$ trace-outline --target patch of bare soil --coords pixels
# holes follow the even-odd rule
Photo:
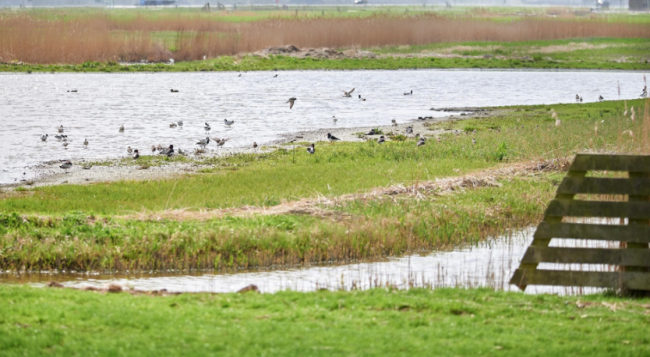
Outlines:
[[[473,188],[486,187],[497,187],[501,186],[498,180],[521,176],[533,176],[544,172],[557,171],[565,171],[571,162],[568,158],[510,164],[458,177],[443,178],[432,181],[424,181],[409,185],[400,184],[376,188],[364,193],[350,194],[334,197],[321,196],[283,203],[269,207],[250,206],[235,208],[195,211],[181,209],[156,212],[146,212],[133,215],[118,217],[125,219],[148,220],[205,220],[230,216],[247,217],[258,215],[303,214],[324,217],[336,215],[330,208],[339,206],[346,202],[357,200],[370,200],[394,197],[399,195],[417,199],[426,199],[430,196],[447,194]]]
[[[573,43],[573,42],[566,45],[554,45],[542,47],[532,48],[526,52],[535,53],[545,53],[566,52],[570,52],[580,50],[585,50],[602,49],[610,47],[619,47],[620,45],[609,44],[605,44],[595,45],[587,43]]]
[[[308,48],[300,49],[293,45],[285,45],[287,46],[271,47],[255,54],[257,55],[264,56],[273,55],[281,55],[298,58],[336,59],[351,59],[372,58],[376,58],[377,54],[367,51],[356,50],[352,49],[341,52],[331,48]]]

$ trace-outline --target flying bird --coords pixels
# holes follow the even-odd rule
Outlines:
[[[355,89],[356,88],[352,88],[349,92],[344,90],[341,91],[345,94],[342,96],[347,97],[351,97],[351,93],[353,93]]]
[[[289,103],[290,105],[290,109],[292,109],[293,105],[294,107],[294,104],[297,99],[298,98],[292,97],[285,103]]]

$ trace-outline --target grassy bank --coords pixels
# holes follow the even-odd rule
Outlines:
[[[641,332],[650,322],[647,311],[650,300],[627,300],[599,295],[582,297],[532,296],[516,293],[453,289],[400,291],[379,289],[361,292],[332,292],[259,294],[185,295],[164,297],[132,296],[125,293],[107,295],[60,289],[41,289],[22,286],[0,285],[0,350],[4,356],[59,355],[135,356],[156,354],[191,356],[219,355],[226,356],[259,356],[267,353],[286,356],[354,355],[375,356],[398,355],[432,355],[439,356],[477,355],[546,356],[550,355],[599,356],[623,355],[640,356],[650,354],[650,339]]]
[[[641,153],[650,151],[648,136],[650,116],[642,117],[644,101],[635,101],[497,108],[491,116],[429,124],[430,133],[440,135],[440,142],[431,137],[425,146],[417,147],[414,140],[399,136],[382,146],[376,142],[319,144],[316,155],[309,155],[302,147],[265,154],[249,154],[230,157],[197,159],[207,166],[200,174],[170,180],[53,186],[0,193],[1,226],[0,231],[0,268],[14,270],[70,269],[79,270],[210,269],[350,261],[376,258],[472,242],[535,223],[562,177],[561,166],[546,172],[522,168],[500,174],[496,171],[524,161],[561,159],[579,152],[602,152]],[[437,186],[432,180],[470,174],[469,180]],[[389,189],[375,194],[377,187],[415,186],[393,192]],[[630,117],[631,107],[636,107],[636,121]],[[560,119],[559,127],[553,113]]]
[[[36,73],[41,72],[97,72],[114,73],[137,72],[253,71],[306,70],[376,70],[450,68],[491,69],[597,69],[620,70],[650,70],[650,39],[577,38],[564,40],[512,42],[459,42],[409,46],[376,47],[365,50],[377,54],[375,58],[364,57],[356,58],[304,58],[281,55],[258,56],[254,55],[238,56],[223,56],[206,60],[177,62],[173,65],[161,63],[122,65],[116,62],[95,62],[91,61],[80,64],[31,64],[16,62],[0,63],[0,72]]]

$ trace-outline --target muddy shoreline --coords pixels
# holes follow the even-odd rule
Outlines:
[[[14,190],[20,187],[37,187],[68,184],[86,184],[132,180],[157,180],[175,178],[196,173],[200,170],[212,166],[193,162],[173,162],[156,166],[143,166],[123,163],[123,157],[96,162],[92,166],[86,161],[82,159],[72,159],[73,166],[67,172],[60,168],[61,162],[57,160],[42,163],[30,168],[36,173],[35,178],[0,185],[0,190]],[[412,125],[413,131],[411,137],[418,134],[430,137],[434,137],[441,134],[445,130],[431,130],[425,126],[429,123],[472,118],[490,115],[491,111],[485,108],[465,107],[457,108],[431,108],[431,110],[459,113],[440,118],[424,117],[417,119],[411,119],[404,123],[346,128],[338,128],[333,120],[331,128],[302,131],[281,134],[277,140],[262,143],[258,149],[247,147],[239,147],[217,150],[213,147],[208,146],[208,152],[202,157],[222,157],[244,153],[258,153],[272,151],[282,147],[288,148],[306,146],[306,142],[317,144],[327,142],[327,132],[346,142],[359,142],[378,139],[379,135],[362,135],[372,129],[381,129],[384,134],[398,134],[407,135],[406,128]],[[186,156],[190,158],[196,157],[191,153]]]

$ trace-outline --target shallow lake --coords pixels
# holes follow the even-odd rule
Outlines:
[[[576,92],[587,102],[594,102],[601,94],[607,99],[624,99],[637,98],[643,86],[643,73],[638,72],[426,70],[402,70],[398,71],[281,71],[276,79],[273,72],[251,72],[239,74],[230,72],[106,74],[0,74],[0,116],[3,120],[0,135],[0,183],[10,183],[32,174],[28,167],[47,161],[61,159],[101,159],[125,156],[127,145],[149,154],[151,145],[174,145],[186,150],[194,148],[197,140],[205,138],[204,122],[212,126],[211,136],[231,138],[225,149],[272,141],[282,134],[311,129],[337,127],[364,127],[390,124],[391,118],[403,123],[424,116],[440,117],[450,114],[429,110],[434,107],[490,106],[565,103],[573,103]],[[53,138],[61,124],[69,140],[67,149]],[[184,120],[184,128],[170,129],[169,123]],[[298,97],[294,108],[290,110],[286,102],[289,97]],[[356,88],[352,98],[344,98],[341,91]],[[232,127],[224,126],[225,118],[236,121]],[[48,142],[40,142],[42,134],[50,134]],[[90,141],[88,150],[83,147],[84,138]],[[126,126],[123,134],[118,131],[119,125]],[[413,96],[402,95],[412,89]],[[367,101],[358,100],[357,95],[364,97]],[[339,118],[335,125],[331,116]],[[180,92],[171,93],[172,87]],[[620,82],[620,98],[617,89]]]

